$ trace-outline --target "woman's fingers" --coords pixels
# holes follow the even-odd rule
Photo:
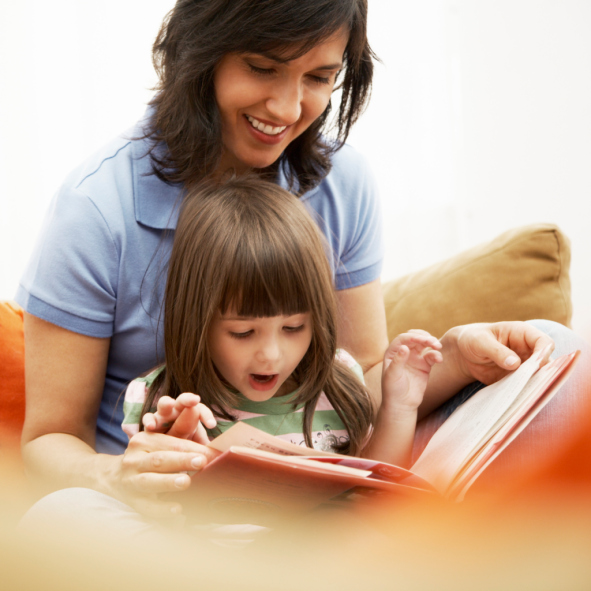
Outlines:
[[[205,457],[206,461],[210,461],[219,455],[218,451],[190,440],[177,438],[165,434],[141,432],[131,438],[123,458],[123,463],[130,462],[134,465],[141,465],[141,471],[152,471],[167,472],[189,470],[194,470],[190,463],[194,457]],[[170,458],[176,458],[184,463],[176,465],[170,465]],[[150,462],[149,466],[146,462]]]

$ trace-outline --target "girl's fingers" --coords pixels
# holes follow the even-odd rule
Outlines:
[[[186,407],[193,407],[200,403],[200,397],[195,394],[186,392],[179,395],[174,402],[175,409],[179,411],[179,412]]]
[[[200,403],[195,406],[184,409],[172,425],[167,433],[175,437],[190,439],[194,439],[194,436],[200,424],[203,423],[208,428],[214,428],[217,422],[210,409]]]
[[[423,359],[432,366],[437,363],[441,363],[443,360],[442,354],[438,351],[431,349],[423,353]]]
[[[203,404],[199,404],[198,408],[200,415],[200,420],[206,428],[213,429],[217,425],[217,421],[209,407],[208,407]]]
[[[392,341],[391,346],[395,347],[401,344],[405,344],[411,347],[418,345],[426,347],[430,347],[438,350],[442,348],[442,345],[439,340],[425,331],[419,330],[412,330],[408,332],[400,334]]]
[[[205,429],[202,423],[200,422],[192,438],[194,442],[204,445],[209,445],[209,438]]]
[[[389,352],[391,354],[385,359],[384,368],[384,377],[390,380],[396,380],[401,376],[404,369],[404,366],[409,356],[410,352],[409,348],[405,345],[401,345]]]
[[[142,418],[142,423],[145,430],[150,432],[157,433],[165,433],[169,427],[163,418],[156,413],[146,413]]]

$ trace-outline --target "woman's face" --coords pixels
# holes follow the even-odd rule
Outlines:
[[[222,137],[224,148],[222,160],[222,172],[233,167],[240,173],[250,168],[264,168],[275,162],[290,143],[307,129],[326,109],[334,87],[336,75],[342,66],[343,55],[348,41],[348,32],[340,31],[324,42],[317,45],[299,58],[286,62],[282,62],[279,55],[265,54],[228,54],[219,62],[214,79],[216,97],[222,121]]]

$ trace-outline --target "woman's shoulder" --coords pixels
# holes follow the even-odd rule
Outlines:
[[[134,126],[109,141],[80,163],[65,179],[63,185],[65,187],[78,188],[87,187],[94,182],[107,182],[109,178],[124,176],[129,173],[133,159],[133,153],[137,151],[142,141],[137,135],[139,128]]]
[[[331,169],[327,176],[321,181],[317,187],[303,196],[304,200],[320,196],[324,197],[330,197],[337,200],[344,200],[350,203],[360,200],[365,201],[378,195],[376,185],[371,167],[366,157],[351,145],[345,144],[334,153],[331,159]]]
[[[72,201],[75,208],[75,201],[84,200],[90,202],[109,226],[115,224],[139,222],[145,226],[157,229],[174,229],[176,222],[175,208],[182,190],[180,186],[168,184],[159,178],[154,172],[150,155],[151,141],[144,134],[144,119],[111,141],[85,160],[66,178],[59,191],[59,197],[64,200]]]

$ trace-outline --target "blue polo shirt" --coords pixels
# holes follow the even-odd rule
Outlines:
[[[16,300],[27,312],[66,329],[89,336],[111,338],[105,386],[97,422],[97,452],[122,454],[128,439],[121,430],[122,396],[128,382],[163,361],[163,345],[160,318],[168,260],[183,194],[183,186],[166,184],[153,175],[146,141],[135,139],[142,133],[139,125],[109,144],[71,173],[52,201],[35,249],[16,294]],[[383,251],[379,198],[373,178],[364,159],[349,146],[344,146],[334,157],[331,173],[314,189],[301,198],[327,238],[331,250],[329,256],[336,289],[342,289],[363,285],[380,277]]]

